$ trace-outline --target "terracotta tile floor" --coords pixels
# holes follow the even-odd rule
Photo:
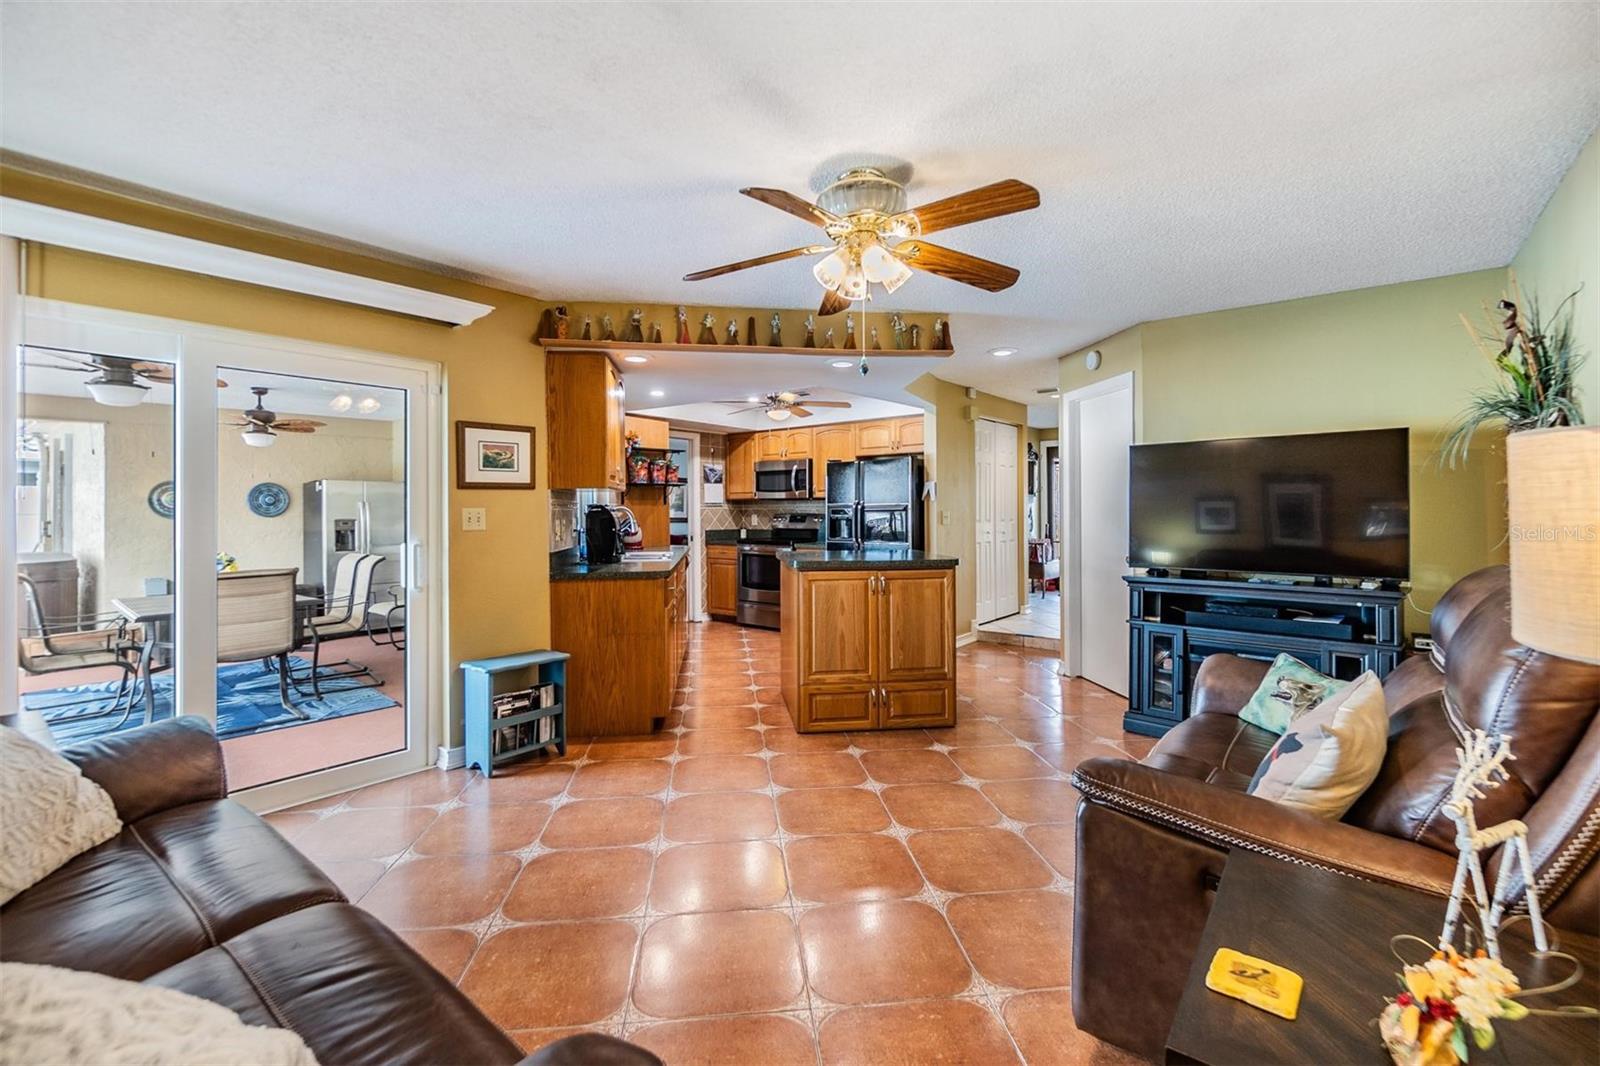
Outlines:
[[[488,779],[469,771],[432,771],[268,816],[359,903],[396,929],[529,1050],[581,1028],[627,1036],[678,1063],[1124,1063],[1132,1058],[1075,1030],[1068,998],[1075,794],[1066,781],[1071,766],[1093,755],[1143,756],[1150,741],[1120,732],[1121,698],[1083,682],[1057,678],[1054,658],[1028,648],[980,644],[959,651],[959,725],[954,729],[809,737],[794,734],[775,687],[776,634],[722,624],[693,627],[687,683],[662,735],[573,742],[566,758],[527,762]]]

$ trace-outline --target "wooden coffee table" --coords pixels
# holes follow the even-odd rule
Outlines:
[[[1389,1063],[1375,1021],[1386,997],[1396,993],[1399,964],[1390,952],[1389,937],[1400,932],[1435,938],[1442,924],[1445,900],[1419,892],[1372,883],[1237,850],[1231,853],[1168,1039],[1167,1062],[1216,1064]],[[1600,1020],[1531,1016],[1521,1021],[1496,1024],[1497,1044],[1488,1051],[1472,1050],[1471,1066],[1492,1063],[1600,1063]],[[1305,982],[1297,1018],[1290,1022],[1205,988],[1205,973],[1218,947],[1229,947],[1299,972]],[[1600,939],[1552,930],[1552,938],[1581,961],[1585,972],[1577,985],[1555,996],[1525,1001],[1530,1007],[1600,1003]],[[1526,923],[1520,923],[1502,938],[1503,956],[1526,987],[1556,982],[1571,969],[1566,960],[1531,960]]]

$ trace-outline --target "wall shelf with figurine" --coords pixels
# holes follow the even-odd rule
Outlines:
[[[797,356],[845,357],[860,356],[860,347],[800,347],[738,344],[698,344],[584,340],[568,338],[547,338],[536,342],[550,351],[614,353],[676,351],[695,353],[767,354]],[[947,358],[954,355],[954,350],[924,349],[877,349],[868,347],[868,357]]]

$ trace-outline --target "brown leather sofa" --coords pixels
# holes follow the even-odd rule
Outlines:
[[[1433,655],[1406,659],[1383,683],[1391,722],[1388,752],[1379,777],[1341,821],[1327,821],[1245,794],[1257,764],[1277,737],[1236,717],[1268,668],[1263,662],[1224,655],[1207,658],[1198,674],[1190,718],[1169,731],[1142,762],[1096,757],[1077,766],[1072,779],[1079,792],[1071,998],[1077,1025],[1095,1036],[1152,1057],[1160,1056],[1230,849],[1240,848],[1354,877],[1448,895],[1455,866],[1454,827],[1440,809],[1456,768],[1454,738],[1445,716],[1446,697],[1469,725],[1511,736],[1511,779],[1477,804],[1481,825],[1518,817],[1527,824],[1541,902],[1553,924],[1589,934],[1600,933],[1600,669],[1519,646],[1510,636],[1508,571],[1496,566],[1471,574],[1452,587],[1432,612]]]
[[[64,749],[62,753],[109,793],[125,826],[117,837],[77,857],[0,908],[0,960],[63,966],[177,989],[227,1006],[251,1024],[292,1028],[325,1066],[352,1064],[516,1063],[524,1059],[517,1046],[439,973],[370,914],[352,905],[332,883],[268,824],[228,797],[220,747],[204,720],[181,718]],[[603,1034],[584,1034],[552,1044],[524,1061],[543,1065],[661,1066],[655,1055]]]

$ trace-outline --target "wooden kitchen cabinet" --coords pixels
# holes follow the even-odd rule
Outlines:
[[[757,434],[758,438],[755,456],[757,460],[763,461],[781,459],[783,454],[785,436],[783,432],[770,430]]]
[[[922,415],[903,418],[875,420],[856,424],[856,452],[858,456],[895,454],[922,451],[926,443]]]
[[[758,434],[730,434],[727,438],[728,451],[725,463],[725,496],[729,499],[753,499],[755,494],[754,465],[757,460]]]
[[[625,415],[625,432],[637,434],[639,447],[646,449],[660,450],[664,451],[670,448],[670,435],[668,420],[632,415]]]
[[[735,619],[737,612],[738,574],[738,549],[736,545],[726,544],[713,544],[706,547],[707,565],[707,585],[706,610],[711,616],[727,620]]]
[[[813,440],[814,434],[810,428],[788,430],[782,432],[783,442],[783,454],[781,458],[789,459],[808,458],[812,455]]]
[[[826,494],[826,470],[829,461],[853,461],[856,457],[856,436],[855,423],[845,423],[836,425],[820,427],[812,431],[812,474],[813,494],[814,498],[824,498]]]
[[[548,354],[546,361],[547,428],[549,487],[557,489],[625,488],[625,422],[623,377],[604,353],[586,353]]]
[[[951,726],[956,722],[954,568],[903,570],[799,569],[786,565],[782,571],[780,645],[781,690],[798,732]]]

